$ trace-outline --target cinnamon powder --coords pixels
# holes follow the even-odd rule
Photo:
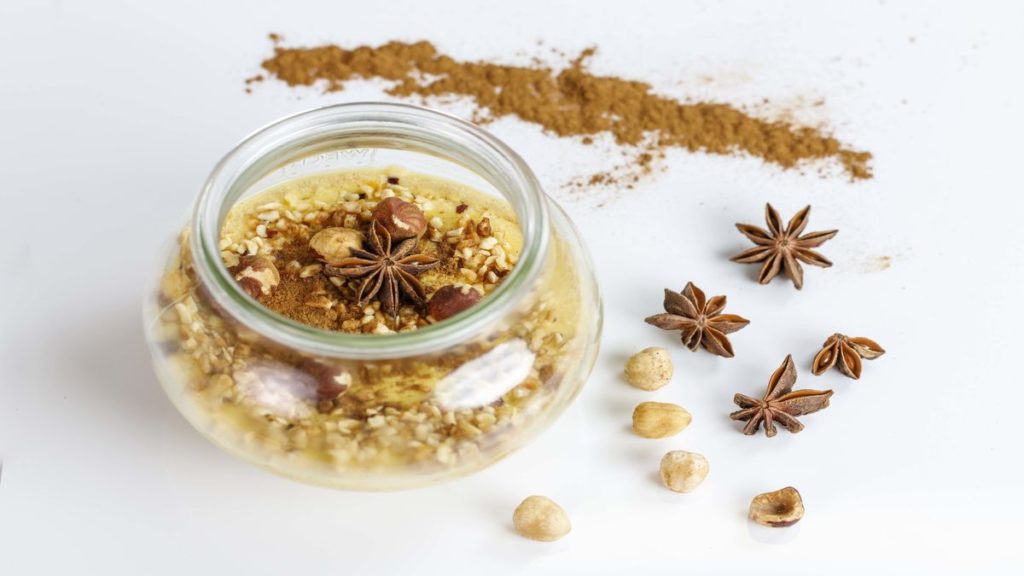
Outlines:
[[[307,48],[291,48],[277,45],[281,37],[275,37],[274,55],[261,64],[270,75],[292,86],[324,83],[328,91],[343,90],[345,82],[357,78],[379,78],[395,82],[386,92],[399,97],[464,96],[470,98],[482,113],[495,117],[511,115],[539,125],[558,136],[581,136],[584,143],[592,143],[592,136],[608,131],[619,145],[639,148],[639,172],[649,172],[652,154],[659,156],[669,147],[722,155],[746,153],[788,170],[813,160],[835,160],[852,179],[871,178],[870,152],[854,150],[816,128],[802,127],[786,121],[757,118],[729,104],[709,102],[686,103],[653,93],[648,83],[611,76],[597,76],[587,71],[586,62],[595,49],[587,49],[560,71],[540,64],[527,67],[481,62],[460,61],[441,53],[428,41],[409,43],[393,41],[377,47],[362,46],[352,49],[329,45]],[[596,175],[591,183],[599,183],[608,176]]]

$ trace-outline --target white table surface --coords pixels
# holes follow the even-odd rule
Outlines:
[[[1022,14],[1005,3],[789,2],[770,8],[759,2],[507,2],[483,7],[471,1],[154,3],[3,0],[0,5],[0,193],[4,209],[0,260],[0,574],[668,574],[1020,573],[1024,565],[1018,546],[1024,533],[1019,406],[1024,241],[1017,230],[1024,204],[1020,173]],[[334,95],[269,83],[246,95],[242,84],[269,52],[268,31],[283,33],[290,44],[428,39],[455,57],[521,62],[551,46],[571,53],[595,44],[594,71],[649,80],[663,93],[752,105],[768,97],[767,111],[830,126],[843,141],[875,153],[875,179],[858,183],[780,170],[756,160],[669,153],[663,172],[631,192],[578,199],[559,188],[566,179],[617,159],[509,118],[490,128],[525,157],[579,225],[595,260],[607,308],[602,354],[585,391],[565,415],[533,444],[478,475],[442,486],[398,493],[346,493],[301,485],[252,468],[209,445],[174,411],[152,376],[142,337],[140,301],[160,249],[179,225],[211,166],[244,134],[278,117],[322,104],[383,97],[380,83],[366,82]],[[830,270],[809,269],[802,293],[781,281],[763,288],[727,256],[746,247],[733,222],[759,222],[767,199],[786,214],[813,203],[812,229],[842,230],[822,251],[837,264]],[[729,298],[729,310],[753,320],[734,340],[736,359],[691,353],[641,319],[659,310],[662,287],[680,288],[688,280]],[[733,392],[758,393],[789,351],[799,360],[799,386],[835,388],[832,407],[807,418],[803,434],[746,438],[728,418]],[[889,351],[854,382],[834,371],[816,379],[807,365],[820,342],[835,330],[876,338]],[[523,496],[542,493],[562,503],[572,518],[573,533],[555,545],[530,542],[513,535],[510,513]],[[775,532],[750,525],[744,514],[753,494],[787,485],[801,489],[808,514],[795,528]],[[679,402],[695,415],[692,426],[674,439],[644,441],[627,430],[633,405],[645,399]],[[655,394],[632,389],[619,377],[624,357],[651,344],[671,347],[678,376]],[[655,479],[659,457],[670,448],[703,452],[712,463],[708,481],[690,496],[667,492]]]

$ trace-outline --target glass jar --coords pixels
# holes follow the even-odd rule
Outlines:
[[[193,426],[219,447],[256,465],[299,481],[339,488],[373,490],[408,488],[462,476],[494,463],[547,427],[576,396],[594,366],[601,328],[602,309],[590,261],[571,220],[542,191],[533,173],[516,153],[479,127],[439,112],[402,104],[354,103],[316,109],[273,123],[245,139],[216,166],[197,199],[191,222],[179,236],[144,307],[146,330],[156,373],[171,401]],[[315,173],[390,166],[448,179],[508,202],[523,235],[518,261],[494,290],[466,312],[412,331],[370,336],[319,329],[287,318],[260,304],[235,282],[222,256],[221,231],[231,207],[277,184]],[[343,388],[341,407],[327,412],[317,409],[315,390],[326,385]]]

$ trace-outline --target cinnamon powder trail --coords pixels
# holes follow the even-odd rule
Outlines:
[[[538,65],[530,67],[460,61],[438,52],[430,42],[407,43],[394,41],[377,47],[362,46],[352,49],[329,45],[307,48],[292,48],[275,45],[274,55],[261,64],[268,73],[292,86],[325,83],[327,91],[341,91],[347,81],[358,78],[379,78],[396,82],[386,92],[396,96],[468,96],[481,111],[493,117],[512,115],[541,126],[559,136],[583,136],[586,144],[593,135],[609,131],[619,145],[639,147],[646,156],[670,148],[724,155],[746,153],[787,169],[815,160],[836,160],[853,180],[871,178],[871,153],[850,148],[818,129],[754,117],[733,106],[711,102],[686,103],[654,94],[648,83],[611,76],[595,76],[586,69],[586,62],[595,50],[587,49],[562,70]]]

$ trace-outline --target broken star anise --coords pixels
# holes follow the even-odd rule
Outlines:
[[[754,263],[763,262],[758,278],[759,284],[767,284],[782,270],[790,277],[796,289],[801,289],[803,282],[803,269],[800,262],[825,268],[830,267],[833,263],[813,249],[834,237],[839,231],[831,230],[810,233],[800,236],[807,225],[811,206],[807,206],[793,216],[784,228],[780,215],[770,204],[766,204],[766,219],[768,230],[748,224],[736,224],[737,229],[757,245],[731,258],[732,261],[740,263]]]
[[[711,353],[728,358],[734,357],[733,347],[726,335],[745,327],[749,321],[737,315],[721,313],[726,305],[726,297],[722,295],[715,296],[708,300],[700,289],[688,282],[681,294],[665,288],[664,308],[667,312],[646,318],[644,322],[666,330],[681,330],[681,341],[693,352],[700,346]]]
[[[794,417],[815,412],[828,406],[832,391],[806,390],[791,391],[797,379],[796,368],[791,355],[787,355],[786,359],[770,378],[767,390],[762,399],[757,399],[738,393],[734,396],[734,401],[741,409],[730,414],[731,419],[746,422],[742,433],[749,435],[755,434],[762,423],[767,436],[771,437],[777,434],[776,421],[792,433],[800,432],[805,427]]]
[[[842,373],[853,379],[859,379],[862,368],[861,359],[874,359],[885,353],[884,349],[871,339],[860,337],[850,337],[837,333],[829,337],[813,360],[812,367],[813,374],[818,375],[822,374],[834,365],[837,365]]]
[[[397,316],[402,293],[415,304],[423,304],[425,297],[424,289],[416,276],[438,264],[438,260],[434,257],[416,252],[419,240],[415,236],[393,245],[391,234],[383,225],[374,221],[368,235],[368,250],[353,248],[350,257],[342,260],[336,266],[326,265],[323,270],[326,275],[350,279],[363,278],[357,294],[360,306],[376,296],[380,301],[383,312],[391,316]]]

